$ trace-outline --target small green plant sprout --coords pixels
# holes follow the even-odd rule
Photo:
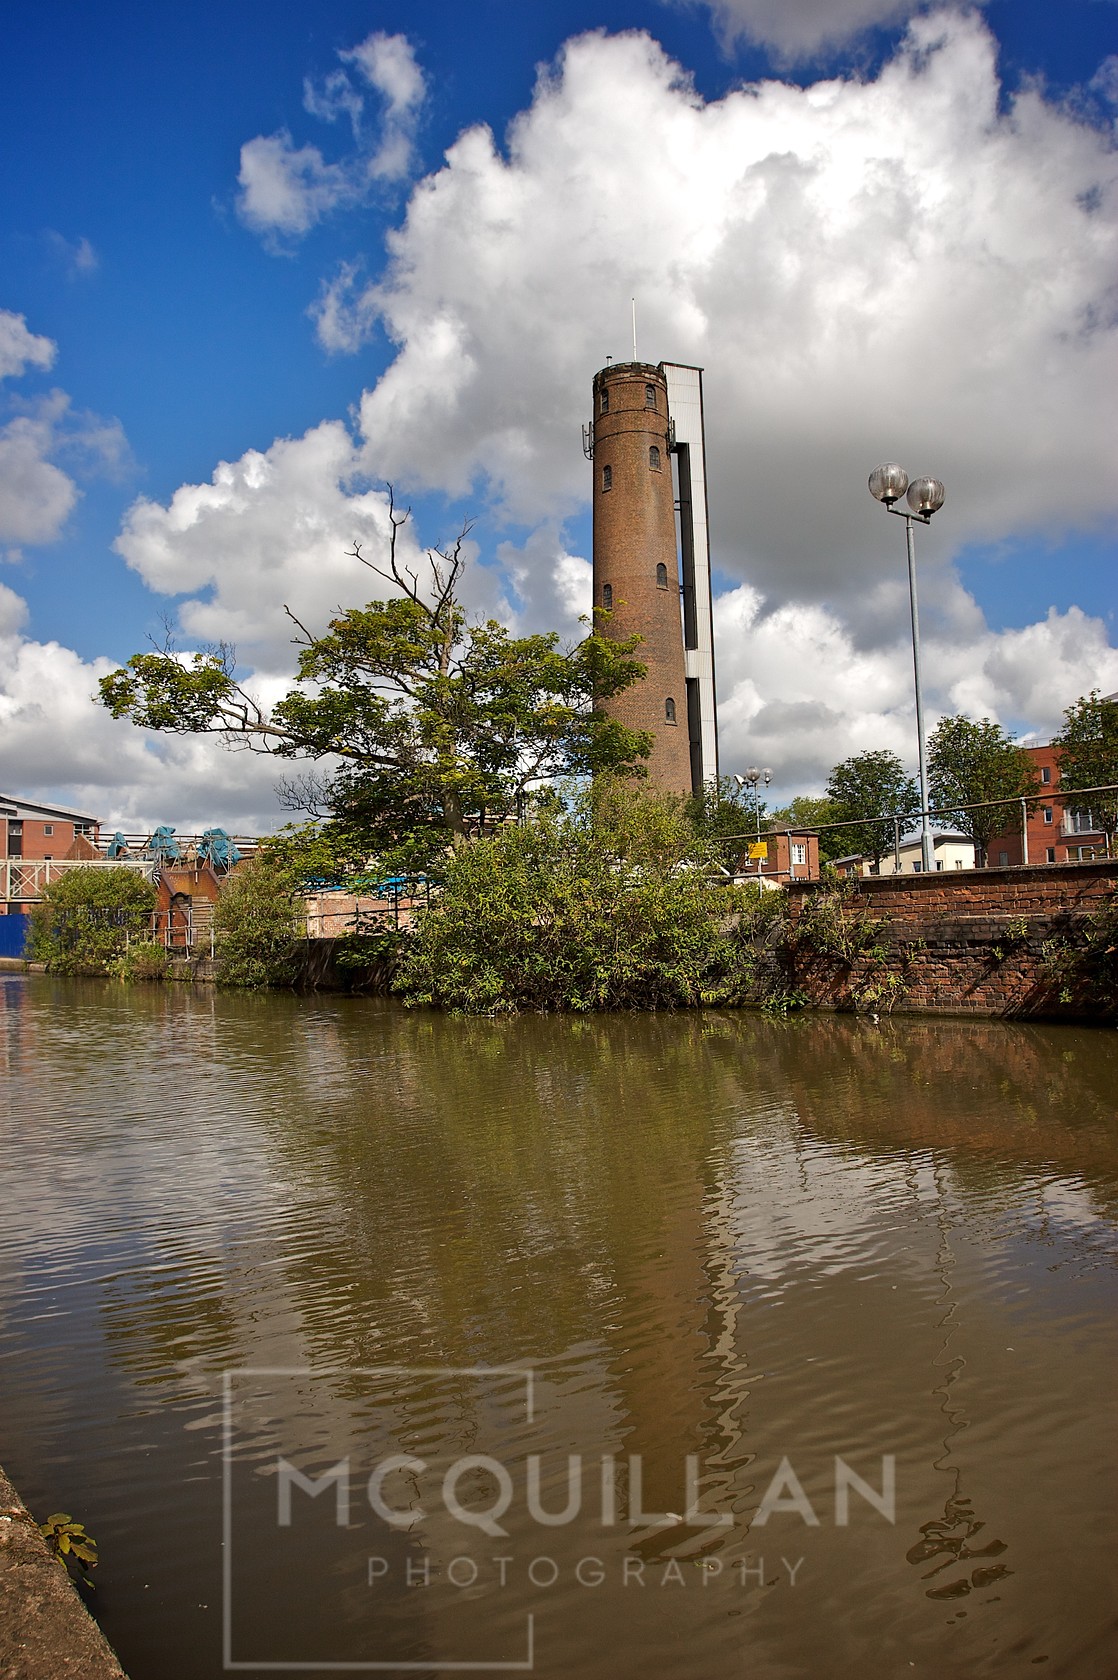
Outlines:
[[[869,978],[851,989],[851,1000],[856,1010],[863,1010],[876,1016],[880,1011],[889,1015],[907,992],[906,982],[897,973],[888,973],[873,979]]]
[[[89,1571],[97,1565],[97,1543],[86,1531],[83,1524],[75,1521],[67,1513],[54,1513],[39,1527],[49,1548],[64,1568],[81,1584],[93,1590],[94,1584],[89,1578]]]

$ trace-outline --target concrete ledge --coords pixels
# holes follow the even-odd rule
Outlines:
[[[200,982],[213,983],[216,977],[216,963],[208,957],[173,957],[169,964],[166,977],[168,981],[187,982]]]
[[[60,1680],[71,1675],[77,1680],[127,1680],[118,1660],[85,1607],[65,1568],[50,1552],[35,1523],[4,1474],[0,1470],[0,1680]]]

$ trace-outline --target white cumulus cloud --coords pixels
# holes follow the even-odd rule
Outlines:
[[[384,276],[361,291],[330,295],[334,343],[381,324],[400,351],[360,409],[370,462],[387,475],[457,493],[482,482],[517,520],[561,516],[585,501],[589,481],[577,442],[593,369],[628,352],[628,297],[637,295],[642,355],[706,366],[712,523],[719,565],[768,593],[857,597],[878,574],[889,547],[863,481],[877,460],[895,458],[947,481],[949,501],[939,520],[953,545],[1044,527],[1057,530],[1111,519],[1116,495],[1108,458],[1118,346],[1111,291],[1118,266],[1118,158],[1109,139],[1029,88],[1001,109],[994,41],[979,18],[946,12],[917,20],[899,52],[872,82],[842,77],[803,88],[770,81],[704,104],[682,73],[647,36],[587,36],[569,43],[500,151],[487,129],[468,130],[449,151],[445,167],[416,187]]]
[[[275,798],[276,763],[249,753],[226,751],[216,739],[157,736],[115,719],[93,700],[98,679],[114,668],[107,658],[84,662],[74,651],[54,642],[39,642],[22,634],[27,609],[19,596],[0,584],[0,791],[68,803],[100,817],[109,829],[149,832],[158,822],[169,822],[190,833],[215,824],[248,833],[269,831],[288,819]]]
[[[728,47],[742,37],[771,49],[775,60],[786,64],[811,59],[826,49],[842,46],[871,28],[895,23],[922,10],[921,0],[693,0],[709,8],[719,36]]]
[[[121,423],[74,410],[66,393],[56,390],[39,397],[18,402],[19,413],[0,428],[0,543],[13,545],[8,557],[18,558],[21,545],[44,545],[58,540],[81,492],[73,477],[58,464],[59,458],[80,473],[120,477],[132,461]]]
[[[241,145],[237,210],[246,225],[264,237],[298,239],[335,209],[363,202],[378,183],[404,180],[413,168],[416,127],[426,91],[424,78],[407,37],[374,32],[355,47],[338,53],[343,63],[353,66],[354,78],[345,69],[331,71],[319,84],[308,78],[304,85],[304,108],[313,116],[334,124],[343,114],[351,123],[354,149],[337,161],[328,161],[318,145],[296,145],[287,128],[268,136],[257,136]],[[378,120],[370,126],[365,118],[365,88],[377,98]]]
[[[887,747],[911,765],[916,754],[911,642],[903,635],[873,647],[860,646],[839,614],[820,604],[787,603],[772,610],[756,590],[744,585],[719,597],[715,604],[721,758],[724,771],[764,762],[773,768],[778,796],[823,788],[830,767],[855,753]],[[1118,681],[1118,650],[1110,645],[1104,624],[1075,607],[1018,630],[992,631],[966,592],[955,590],[949,622],[923,641],[924,701],[928,732],[944,714],[1030,720],[1029,738],[1044,740],[1057,730],[1072,699],[1096,685],[1108,693]]]
[[[364,480],[356,446],[341,422],[327,422],[296,439],[279,439],[266,451],[250,450],[236,462],[220,462],[208,484],[181,486],[166,507],[142,497],[132,505],[115,547],[152,590],[190,596],[178,609],[184,633],[196,643],[233,642],[244,660],[261,673],[287,675],[294,669],[296,629],[285,613],[285,605],[310,628],[321,630],[338,607],[386,594],[386,585],[346,554],[357,541],[370,559],[385,560],[390,533],[387,491]],[[398,536],[399,556],[414,566],[421,556],[411,522]]]
[[[57,539],[79,493],[72,479],[48,458],[56,443],[55,427],[50,419],[19,416],[0,429],[0,542],[17,545],[46,543]]]
[[[339,55],[344,62],[352,64],[365,82],[383,101],[383,110],[380,131],[365,166],[370,177],[392,180],[402,179],[411,171],[417,121],[426,93],[425,79],[410,43],[402,34],[391,35],[378,31],[371,34],[356,47]]]
[[[0,308],[0,379],[18,377],[29,367],[48,369],[53,365],[57,351],[56,343],[47,337],[33,333],[28,329],[25,316]]]
[[[58,539],[80,493],[74,479],[58,462],[59,456],[78,472],[120,474],[130,461],[127,443],[120,422],[73,410],[68,394],[58,389],[28,398],[7,392],[4,406],[12,417],[0,425],[0,545],[13,545],[0,557],[19,559],[20,545],[49,543]],[[30,332],[24,316],[0,308],[0,379],[18,379],[31,369],[50,369],[58,351],[53,339]]]
[[[246,224],[256,232],[301,236],[340,203],[353,200],[353,187],[349,174],[341,165],[327,163],[318,147],[308,145],[297,148],[286,130],[270,136],[258,136],[242,145],[240,158],[238,211]]]
[[[899,49],[874,77],[838,76],[802,87],[767,80],[708,103],[654,41],[641,34],[583,36],[568,43],[501,144],[481,126],[462,133],[440,169],[415,185],[382,275],[369,283],[356,260],[323,290],[319,334],[331,349],[354,349],[378,326],[398,348],[390,367],[361,401],[359,438],[336,422],[219,467],[210,485],[183,486],[167,507],[137,503],[119,549],[153,588],[189,594],[181,616],[191,636],[234,638],[266,674],[291,668],[283,600],[317,624],[321,606],[366,597],[343,553],[354,537],[384,538],[382,483],[469,498],[493,564],[473,571],[470,603],[526,629],[553,625],[573,634],[589,602],[587,559],[573,551],[563,522],[587,506],[590,474],[578,443],[594,369],[629,352],[629,296],[637,295],[642,356],[704,365],[714,563],[731,584],[716,606],[724,759],[772,762],[787,790],[820,785],[839,757],[880,744],[914,757],[903,542],[864,488],[869,468],[887,458],[946,480],[948,503],[919,541],[928,697],[931,716],[962,709],[1049,732],[1077,693],[1118,688],[1118,668],[1103,623],[1073,608],[1017,630],[993,631],[954,571],[957,553],[968,544],[1113,526],[1118,498],[1110,457],[1118,357],[1113,281],[1118,268],[1118,160],[1109,135],[1032,86],[1008,97],[998,81],[995,44],[980,15],[946,10],[916,17]]]

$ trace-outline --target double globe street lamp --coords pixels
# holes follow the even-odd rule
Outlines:
[[[868,480],[869,491],[889,512],[905,519],[913,649],[921,815],[921,840],[922,868],[925,873],[934,872],[934,851],[929,812],[929,798],[922,696],[914,537],[914,522],[929,524],[932,516],[945,503],[944,485],[936,478],[922,477],[910,481],[906,470],[893,462],[874,468]],[[907,510],[894,507],[903,495],[906,499]]]

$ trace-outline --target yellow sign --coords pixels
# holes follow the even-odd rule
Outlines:
[[[767,842],[759,842],[749,845],[749,860],[767,860],[768,854]]]

